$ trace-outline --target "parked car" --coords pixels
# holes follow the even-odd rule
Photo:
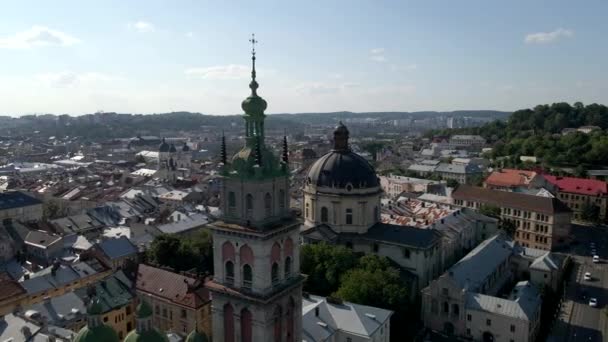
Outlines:
[[[590,298],[589,301],[589,306],[593,307],[597,307],[598,303],[596,298]]]
[[[593,258],[593,263],[599,263],[600,261],[600,259],[598,255],[594,255]]]
[[[592,280],[591,274],[590,272],[586,272],[584,275],[584,279],[585,281],[589,281]]]

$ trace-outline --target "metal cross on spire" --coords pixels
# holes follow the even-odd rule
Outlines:
[[[255,38],[255,34],[253,32],[249,41],[252,45],[252,54],[254,57],[256,53],[255,50],[255,44],[259,43],[258,42]]]
[[[249,41],[252,45],[252,70],[251,74],[252,78],[252,82],[249,87],[253,89],[252,90],[255,94],[255,89],[253,88],[257,88],[257,83],[254,85],[255,80],[256,76],[255,63],[256,57],[255,44],[259,42],[255,39],[255,35],[253,32]]]

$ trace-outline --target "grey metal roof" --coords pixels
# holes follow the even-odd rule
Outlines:
[[[480,244],[450,268],[448,274],[458,283],[461,288],[468,288],[469,291],[477,291],[491,273],[512,254],[511,246],[499,235],[495,235]]]
[[[46,317],[50,324],[61,326],[65,326],[66,321],[70,321],[82,318],[86,316],[86,306],[83,300],[73,292],[67,292],[66,294],[56,297],[50,298],[49,300],[38,303],[23,309],[28,310],[33,310],[39,313],[41,316]]]
[[[137,254],[137,249],[130,241],[127,237],[122,236],[119,238],[114,238],[105,240],[97,244],[104,253],[107,256],[111,259],[115,259],[126,256],[131,255]]]
[[[406,226],[387,224],[379,222],[370,228],[365,234],[361,234],[360,237],[373,240],[410,246],[423,249],[433,246],[440,237],[440,235],[435,229],[422,229]]]
[[[499,315],[529,321],[534,319],[540,307],[541,302],[540,295],[537,288],[528,281],[523,281],[516,284],[508,299],[475,293],[467,293],[466,306],[468,310],[474,310],[488,312]]]
[[[187,231],[204,226],[209,222],[208,216],[201,214],[189,215],[187,221],[186,219],[176,222],[160,225],[156,227],[163,233],[172,234],[179,233]]]
[[[356,153],[349,150],[344,151],[332,151],[319,158],[310,168],[307,177],[314,184],[318,186],[344,188],[349,184],[355,189],[366,188],[373,188],[379,186],[379,180],[373,167],[367,160]]]
[[[41,248],[46,248],[57,242],[61,240],[61,236],[54,235],[44,231],[32,230],[27,235],[25,241],[27,244],[34,245]]]
[[[8,192],[0,193],[0,210],[22,207],[40,204],[43,202],[35,198],[18,191],[14,191],[12,192]]]
[[[530,266],[531,269],[534,269],[546,271],[551,271],[559,269],[561,262],[560,262],[549,252],[548,252],[542,256],[537,258]]]
[[[16,316],[11,313],[4,316],[4,322],[0,324],[0,341],[11,341],[11,337],[14,342],[26,340],[23,336],[22,329],[27,327],[34,336],[41,330],[41,327],[20,317]]]
[[[389,310],[347,302],[340,304],[336,304],[328,303],[324,297],[315,296],[311,296],[302,299],[302,324],[304,339],[308,337],[307,341],[324,341],[336,331],[338,330],[361,336],[367,337],[371,336],[385,323],[389,320],[393,312]],[[319,315],[316,315],[317,307]]]
[[[441,163],[436,166],[435,172],[451,173],[462,174],[468,174],[479,173],[483,172],[480,167],[474,164],[469,164],[465,165],[459,164],[453,164]]]

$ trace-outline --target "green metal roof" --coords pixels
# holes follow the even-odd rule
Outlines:
[[[138,333],[136,330],[132,331],[125,337],[124,342],[168,342],[168,338],[166,336],[154,329],[148,330],[141,333]]]
[[[115,331],[110,327],[106,325],[102,324],[94,328],[90,328],[87,326],[83,327],[77,335],[73,342],[118,342],[120,341]]]
[[[134,295],[131,291],[132,282],[120,271],[96,283],[95,288],[96,297],[101,309],[100,313],[105,313],[128,305],[133,300]],[[87,288],[81,288],[75,291],[80,296],[86,295]]]

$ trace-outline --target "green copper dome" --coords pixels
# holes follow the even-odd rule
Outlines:
[[[196,329],[195,329],[188,335],[185,341],[186,342],[208,342],[210,341],[208,337],[204,333],[200,332]]]
[[[144,318],[151,317],[153,314],[152,308],[150,306],[145,300],[141,300],[140,304],[137,307],[137,317],[140,318]]]
[[[135,330],[132,331],[125,337],[124,342],[168,342],[168,338],[164,335],[154,329],[150,329],[152,330],[147,330],[140,333]]]
[[[249,115],[263,115],[263,114],[267,107],[267,102],[256,94],[252,94],[243,101],[241,106],[245,113]]]
[[[87,326],[83,327],[79,332],[73,342],[118,342],[120,341],[115,331],[110,327],[106,325],[102,324],[101,325],[91,328]]]

